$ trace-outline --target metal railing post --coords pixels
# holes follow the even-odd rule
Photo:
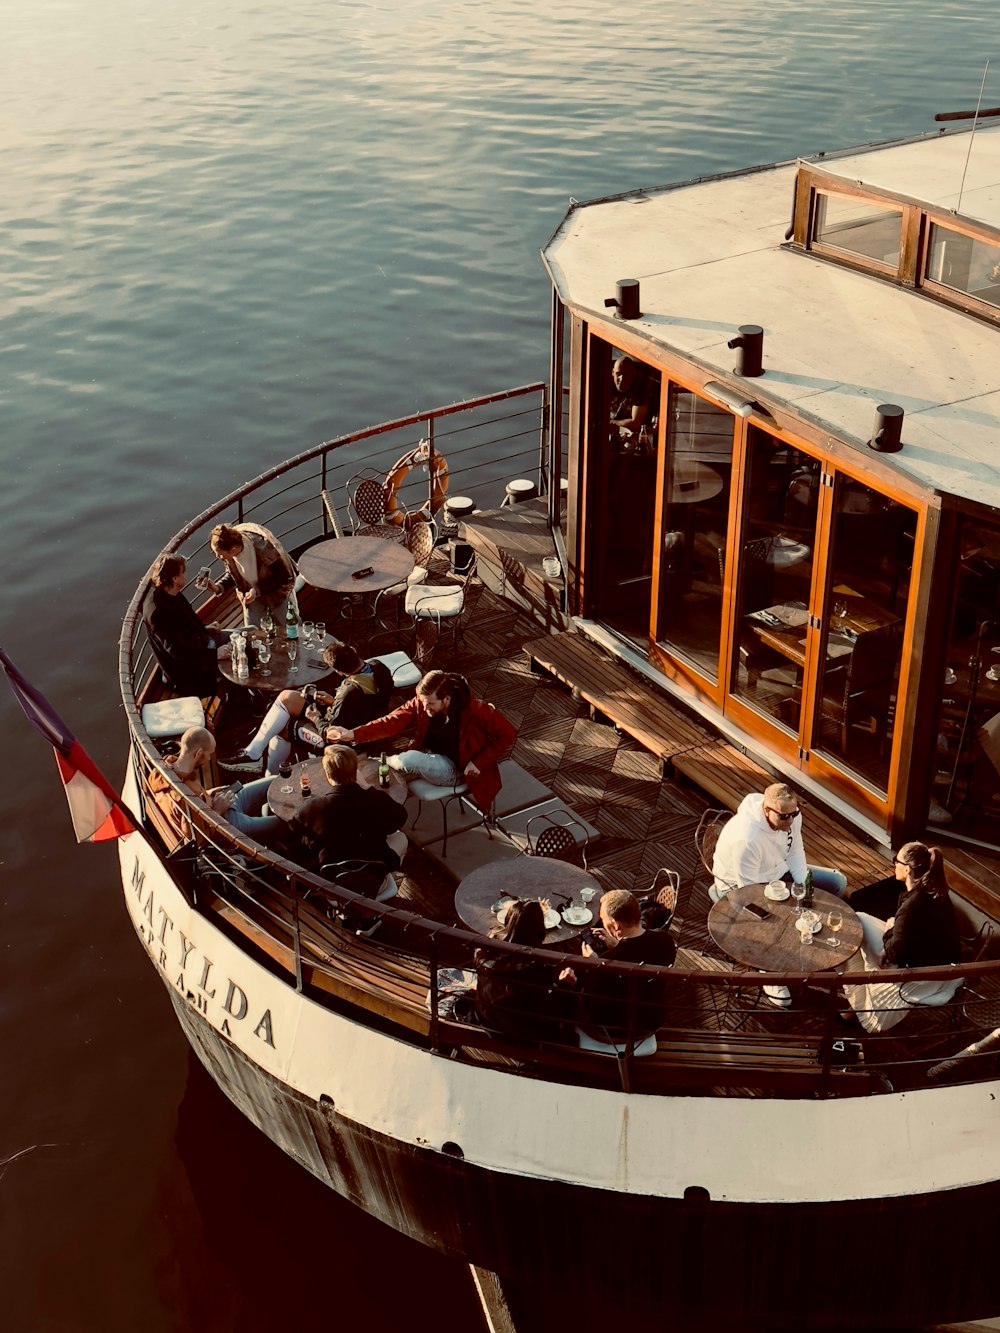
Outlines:
[[[293,939],[296,991],[301,993],[304,989],[299,904],[299,895],[297,891],[295,876],[288,876],[288,885],[292,898],[293,920]]]

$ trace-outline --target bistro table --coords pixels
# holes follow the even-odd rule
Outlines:
[[[414,566],[413,556],[407,547],[379,537],[355,536],[330,539],[319,542],[307,549],[298,559],[299,572],[312,586],[343,594],[370,594],[405,581]],[[358,578],[353,576],[359,571],[371,569],[370,573]]]
[[[303,772],[308,773],[311,786],[310,795],[321,795],[331,790],[322,766],[322,756],[317,756],[294,764],[290,778],[274,776],[268,789],[267,802],[273,814],[286,821],[293,817],[306,799],[301,793],[300,780]],[[361,786],[376,787],[379,762],[373,758],[358,755],[358,779]],[[391,798],[399,804],[404,803],[407,797],[407,783],[401,774],[390,768],[388,792]],[[292,792],[284,793],[281,788],[291,784]]]
[[[338,641],[328,634],[320,641],[313,639],[307,646],[300,635],[298,642],[299,648],[294,673],[287,652],[284,634],[276,634],[271,641],[271,657],[267,665],[270,674],[264,676],[260,663],[255,659],[254,666],[245,678],[235,674],[229,645],[221,645],[217,656],[219,672],[232,683],[250,689],[276,692],[319,682],[331,674],[331,668],[322,660],[322,650]]]
[[[708,916],[708,929],[713,941],[734,961],[754,970],[779,973],[802,973],[828,970],[844,963],[856,953],[862,941],[862,927],[858,916],[846,902],[835,895],[814,887],[813,907],[820,916],[822,930],[812,936],[812,944],[803,944],[796,926],[796,900],[790,896],[782,902],[765,898],[763,883],[733,888],[713,905]],[[842,910],[843,924],[839,934],[830,931],[826,917],[831,908]],[[749,902],[766,909],[768,917],[761,921],[743,908]]]
[[[600,884],[587,872],[576,865],[551,858],[522,855],[513,859],[489,863],[475,869],[460,882],[455,894],[455,910],[462,922],[476,932],[486,935],[497,926],[497,919],[491,910],[493,904],[505,897],[526,899],[547,897],[555,911],[573,904],[580,907],[580,889],[593,888],[596,894],[590,904],[593,920],[575,927],[561,921],[559,926],[546,931],[544,946],[575,939],[588,926],[598,923],[598,906],[602,891]]]

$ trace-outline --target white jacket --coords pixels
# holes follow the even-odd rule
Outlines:
[[[736,813],[724,826],[718,840],[713,860],[716,892],[723,894],[731,888],[756,883],[768,883],[790,873],[795,881],[803,883],[807,868],[801,832],[801,816],[792,821],[790,828],[772,829],[763,811],[764,797],[760,794],[750,794],[743,799]]]

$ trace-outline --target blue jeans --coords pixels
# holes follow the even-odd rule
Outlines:
[[[435,785],[444,787],[454,785],[458,780],[458,772],[453,762],[446,756],[430,752],[410,749],[388,757],[388,765],[408,777],[419,777]]]
[[[245,785],[237,795],[234,804],[226,815],[227,821],[237,830],[263,844],[279,835],[284,826],[283,821],[273,815],[264,816],[259,813],[266,800],[271,777],[266,776]]]
[[[809,865],[809,869],[812,873],[812,879],[813,887],[824,890],[841,898],[845,898],[847,886],[847,878],[843,873],[831,868]]]

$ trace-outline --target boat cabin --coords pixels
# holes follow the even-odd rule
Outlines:
[[[542,253],[554,286],[552,475],[568,478],[564,504],[553,486],[550,513],[567,573],[567,607],[581,629],[646,673],[728,736],[886,842],[935,826],[955,839],[1000,847],[1000,226],[1000,126],[992,125],[575,204]]]

